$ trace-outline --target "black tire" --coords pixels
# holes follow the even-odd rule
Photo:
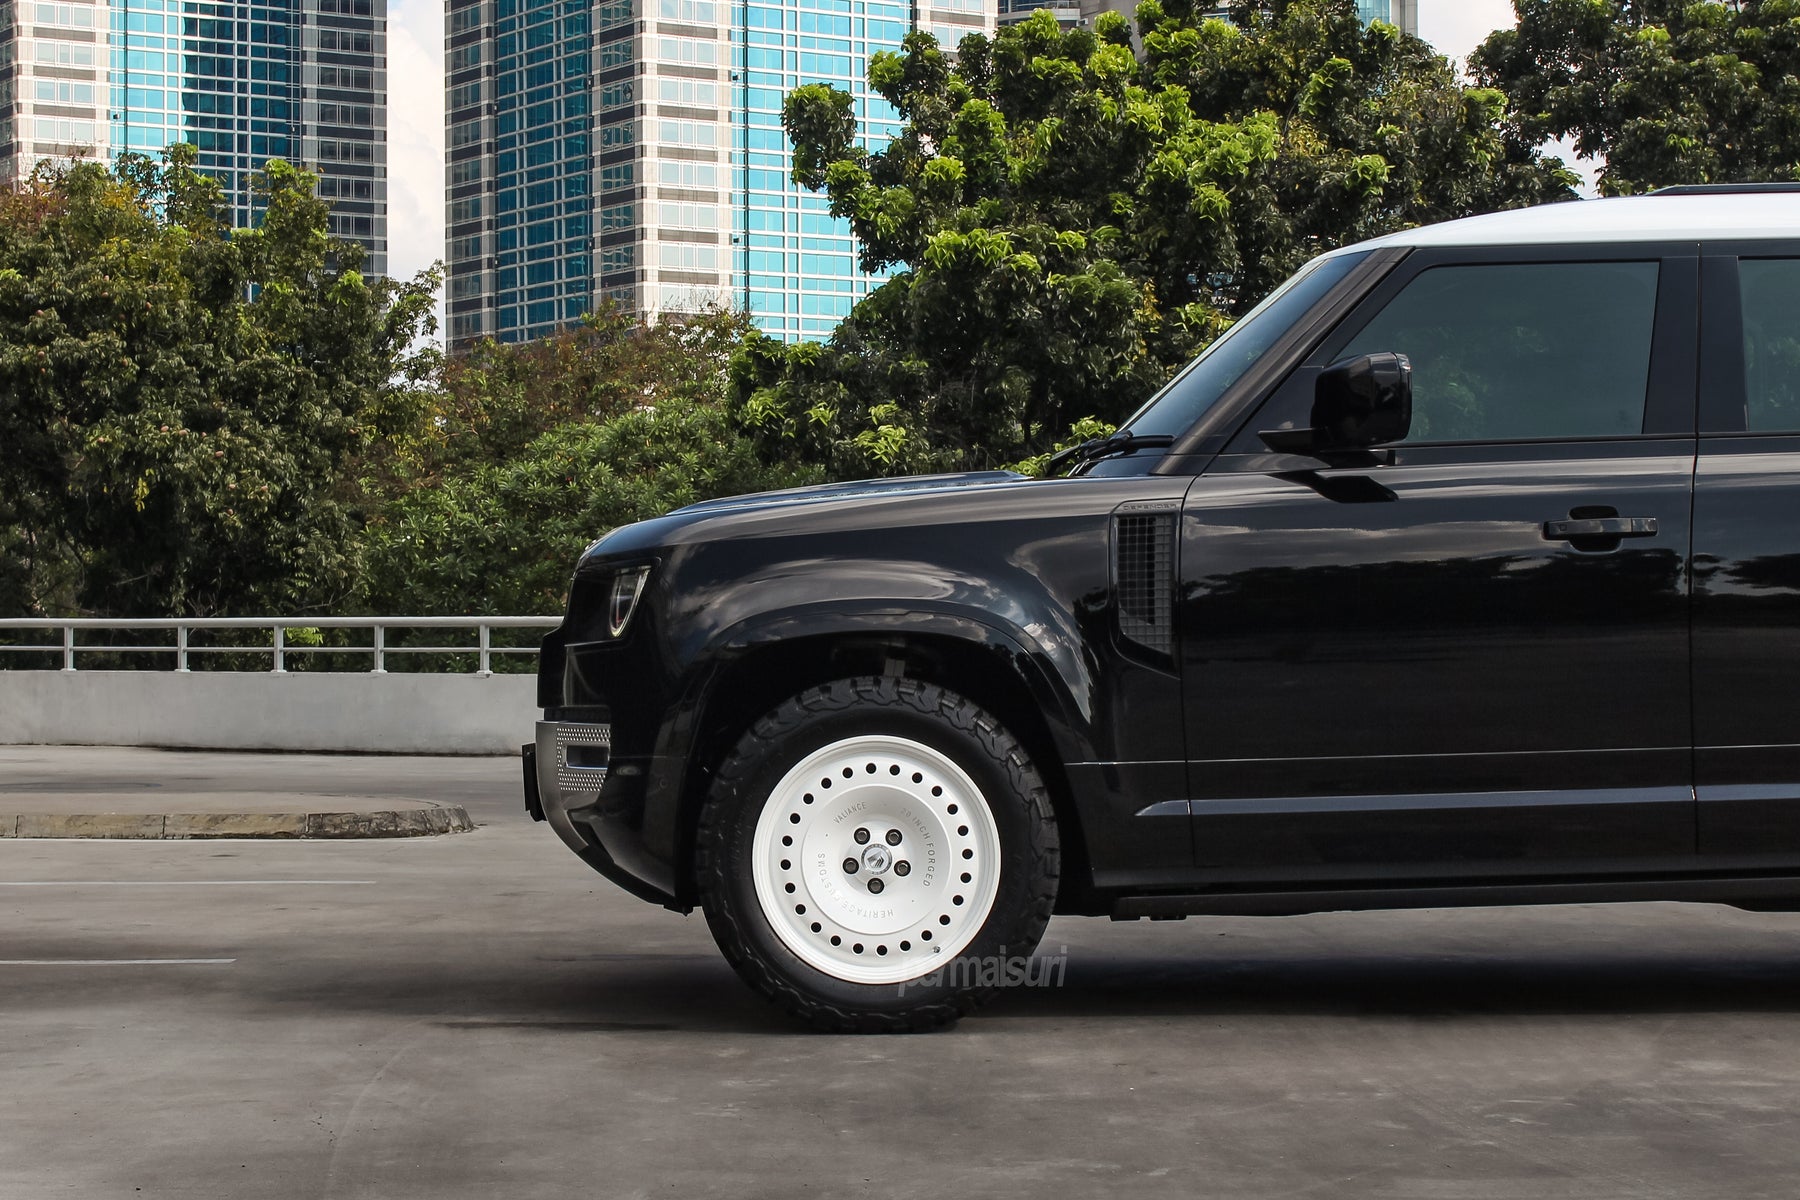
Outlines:
[[[901,984],[856,982],[829,974],[794,954],[771,925],[753,882],[753,840],[757,822],[776,787],[794,766],[822,748],[859,736],[906,738],[931,748],[954,762],[978,787],[998,836],[999,879],[988,917],[958,957],[972,962],[1019,961],[1035,949],[1051,916],[1058,884],[1060,856],[1057,827],[1045,785],[1024,750],[996,719],[969,700],[942,687],[905,679],[862,677],[834,681],[789,699],[751,725],[721,765],[700,815],[696,851],[697,886],[710,929],[727,960],[753,988],[793,1015],[821,1030],[844,1032],[918,1032],[948,1025],[988,1000],[999,988],[969,972],[939,970]]]

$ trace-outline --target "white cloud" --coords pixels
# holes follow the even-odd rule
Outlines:
[[[1472,51],[1494,30],[1515,26],[1517,18],[1510,0],[1419,0],[1419,33],[1422,38],[1444,54],[1464,64]]]
[[[1511,0],[1420,0],[1419,35],[1442,53],[1465,65],[1470,54],[1495,29],[1515,27],[1517,19]],[[1547,156],[1558,157],[1582,177],[1584,194],[1593,195],[1596,191],[1595,181],[1601,164],[1579,157],[1567,141],[1549,143],[1542,150]]]
[[[388,170],[389,274],[405,279],[444,256],[443,0],[391,0],[388,16]]]

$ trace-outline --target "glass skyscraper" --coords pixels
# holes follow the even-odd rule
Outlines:
[[[1016,24],[1028,19],[1037,9],[1048,9],[1058,21],[1060,27],[1066,30],[1081,26],[1088,18],[1084,16],[1081,0],[998,0],[997,25],[1002,26]]]
[[[201,169],[221,181],[234,225],[251,225],[257,219],[251,186],[254,174],[269,157],[282,157],[318,171],[320,194],[333,202],[332,232],[364,243],[370,252],[367,270],[386,273],[386,0],[112,0],[104,2],[16,0],[0,30],[0,44],[16,47],[0,70],[0,96],[5,102],[0,178],[18,178],[40,159],[73,154],[158,153],[175,141],[195,144]]]
[[[1418,36],[1418,0],[1353,0],[1356,14],[1365,24],[1377,20],[1397,25],[1406,33]],[[1108,8],[1119,11],[1130,19],[1135,9],[1136,0],[1082,0],[1084,12],[1092,13]],[[1202,12],[1223,18],[1229,18],[1229,5],[1216,2],[1208,9],[1203,7]]]
[[[899,116],[886,101],[868,90],[865,75],[872,52],[897,48],[910,28],[911,9],[903,0],[752,0],[735,6],[741,18],[742,79],[733,87],[741,144],[733,155],[732,278],[738,301],[765,331],[788,340],[825,338],[857,302],[883,281],[857,269],[857,244],[846,223],[830,217],[826,197],[795,186],[789,178],[790,155],[780,116],[784,96],[803,83],[826,82],[853,95],[860,136],[869,149],[879,149],[900,132]],[[953,48],[958,30],[928,29]]]
[[[896,49],[915,22],[951,48],[966,33],[993,30],[990,0],[943,0],[917,8],[901,0],[450,0],[446,50],[448,333],[453,348],[488,335],[507,342],[537,337],[569,322],[606,296],[649,318],[718,304],[742,308],[765,330],[784,339],[821,338],[882,279],[860,273],[848,223],[830,218],[827,199],[792,184],[780,110],[786,94],[801,83],[826,82],[853,94],[861,138],[876,149],[899,130],[897,114],[865,85],[868,58],[879,49]]]
[[[1418,0],[1356,0],[1355,6],[1358,15],[1365,23],[1378,20],[1399,26],[1403,31],[1416,36],[1418,31]]]

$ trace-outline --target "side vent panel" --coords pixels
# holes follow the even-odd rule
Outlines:
[[[1113,535],[1114,553],[1113,574],[1120,635],[1124,640],[1166,657],[1173,654],[1173,540],[1175,520],[1174,513],[1132,514],[1115,515]]]

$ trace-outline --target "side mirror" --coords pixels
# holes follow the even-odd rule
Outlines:
[[[1326,367],[1317,379],[1311,421],[1315,444],[1321,448],[1362,448],[1404,440],[1410,429],[1412,410],[1412,367],[1406,354],[1382,352],[1345,359]]]

